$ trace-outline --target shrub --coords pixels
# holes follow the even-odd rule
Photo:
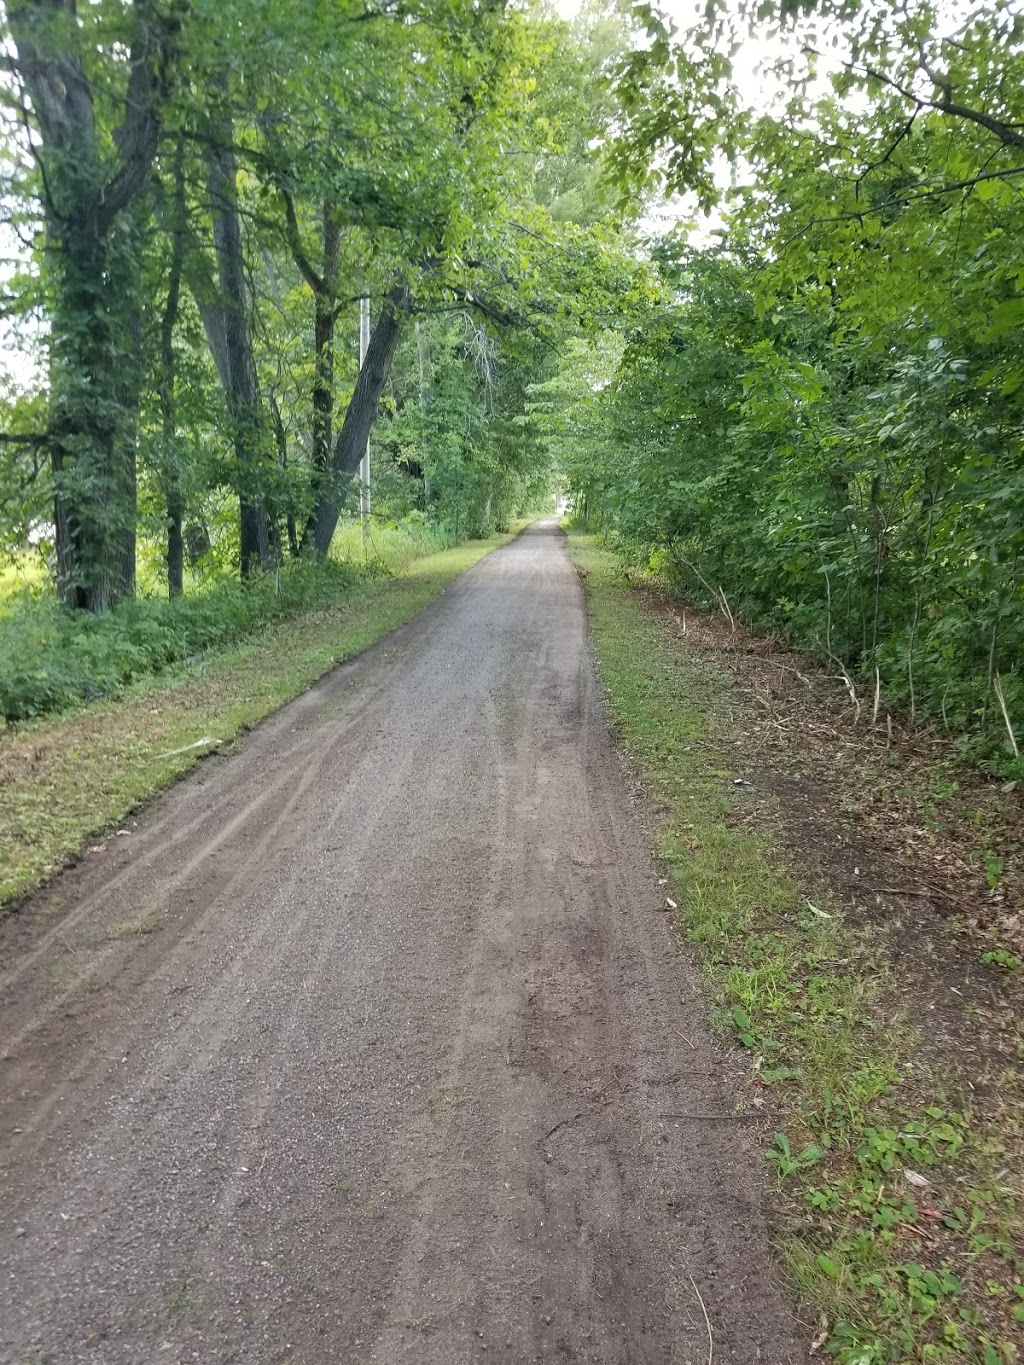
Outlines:
[[[365,572],[348,561],[333,559],[325,564],[298,563],[286,565],[279,575],[263,575],[245,584],[221,578],[192,595],[172,601],[146,597],[123,605],[103,616],[90,616],[61,607],[34,594],[21,593],[0,621],[0,715],[8,723],[63,709],[103,696],[115,695],[144,678],[190,661],[195,655],[236,642],[274,622],[307,611],[331,607],[350,595]]]

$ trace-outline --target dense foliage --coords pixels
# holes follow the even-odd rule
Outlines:
[[[262,0],[17,0],[6,7],[5,192],[13,236],[2,305],[9,338],[46,352],[46,377],[7,383],[1,395],[0,544],[17,559],[40,545],[61,603],[99,613],[135,594],[136,579],[178,595],[203,571],[257,576],[291,558],[326,558],[338,523],[357,506],[356,471],[372,427],[374,513],[458,536],[482,534],[543,501],[558,478],[625,552],[723,609],[821,655],[870,717],[896,708],[952,731],[972,754],[1014,775],[1024,707],[1021,553],[1024,546],[1024,258],[1024,21],[1008,2],[949,13],[928,3],[714,0],[681,32],[649,4],[629,20],[588,8],[572,25],[528,5],[432,0],[285,7]],[[680,226],[637,250],[637,212],[672,194]],[[360,369],[356,345],[360,296],[372,299],[370,349]]]
[[[187,662],[207,650],[231,644],[278,620],[338,603],[354,591],[364,570],[359,566],[333,560],[323,564],[299,561],[285,566],[279,576],[261,575],[244,584],[223,575],[188,598],[141,600],[122,604],[116,611],[102,614],[73,613],[24,593],[11,604],[0,622],[0,717],[10,723],[120,692],[132,684]]]
[[[550,468],[512,426],[528,384],[552,371],[560,338],[584,327],[593,301],[626,307],[634,279],[591,148],[615,114],[603,74],[625,45],[623,22],[594,14],[571,25],[494,0],[389,0],[288,7],[259,0],[11,0],[2,21],[7,76],[0,84],[5,136],[5,197],[12,223],[3,304],[11,338],[46,356],[46,378],[17,369],[1,396],[4,459],[0,481],[0,545],[15,558],[40,545],[61,604],[99,614],[134,596],[140,563],[148,587],[158,572],[172,597],[189,586],[190,566],[257,575],[292,557],[326,557],[339,519],[358,504],[355,475],[374,424],[373,502],[383,518],[414,516],[463,536],[493,529],[549,493]],[[371,300],[369,349],[361,367],[357,342],[360,297]]]
[[[1003,4],[962,15],[954,33],[928,4],[896,9],[883,4],[794,18],[765,45],[785,73],[769,111],[751,109],[729,79],[725,30],[741,28],[745,13],[717,10],[676,45],[659,17],[649,14],[652,43],[629,60],[624,94],[633,116],[615,153],[620,174],[694,189],[717,215],[703,242],[677,232],[655,246],[664,282],[664,304],[630,334],[619,367],[607,374],[607,348],[571,357],[558,381],[538,388],[535,411],[542,428],[573,427],[567,474],[582,511],[606,525],[628,557],[651,565],[712,605],[796,641],[826,659],[869,716],[895,706],[953,730],[968,750],[1014,773],[1024,718],[1024,362],[1020,324],[1024,314],[1024,95],[1024,21]],[[723,145],[736,155],[732,187],[717,189],[708,158]]]

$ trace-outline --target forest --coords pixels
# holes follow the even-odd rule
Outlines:
[[[484,0],[331,0],[300,6],[257,0],[9,0],[4,13],[2,313],[6,356],[0,395],[0,709],[8,723],[68,706],[332,595],[372,568],[375,527],[424,549],[486,534],[567,496],[578,523],[601,531],[632,571],[649,574],[732,620],[774,634],[826,663],[867,721],[898,714],[951,735],[965,757],[1011,779],[1021,775],[1024,506],[1024,254],[1024,18],[1012,3],[960,6],[879,0],[712,0],[703,11],[589,3],[568,18],[543,5]],[[360,511],[360,460],[371,445],[370,509]],[[361,299],[371,320],[364,363],[358,361]]]

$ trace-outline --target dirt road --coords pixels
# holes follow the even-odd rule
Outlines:
[[[769,1263],[753,1187],[754,1162],[719,1084],[693,971],[674,950],[646,837],[606,734],[586,644],[581,594],[559,530],[549,521],[488,557],[413,623],[282,711],[235,754],[212,760],[0,928],[0,1358],[12,1362],[279,1362],[451,1365],[480,1361],[705,1364],[713,1331],[714,1361],[784,1365],[804,1359]]]

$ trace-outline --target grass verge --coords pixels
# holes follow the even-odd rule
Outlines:
[[[774,853],[770,834],[751,828],[746,792],[728,766],[726,736],[736,723],[727,680],[679,643],[659,617],[646,612],[613,558],[591,537],[571,535],[569,545],[585,586],[597,662],[612,718],[642,780],[667,810],[660,845],[677,887],[678,928],[702,957],[717,1027],[750,1061],[743,1101],[766,1116],[765,1161],[773,1179],[778,1244],[800,1297],[815,1313],[815,1347],[842,1365],[893,1365],[912,1362],[1016,1365],[1024,1338],[1024,1202],[1021,1185],[1020,1077],[988,1077],[997,1099],[981,1111],[954,1060],[925,1047],[926,1022],[915,1016],[915,993],[877,931],[852,922],[821,886],[809,885]]]
[[[346,591],[340,606],[323,606],[271,626],[242,643],[208,655],[174,680],[152,678],[117,699],[95,703],[66,716],[23,724],[0,733],[0,907],[35,887],[80,853],[92,838],[193,767],[204,754],[260,721],[336,665],[357,654],[428,605],[455,578],[511,536],[501,535],[425,556],[405,566],[400,576],[365,579]]]

